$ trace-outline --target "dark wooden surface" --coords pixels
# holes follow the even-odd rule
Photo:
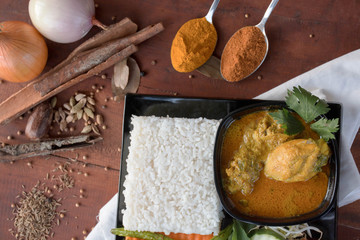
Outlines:
[[[280,1],[270,18],[266,27],[270,45],[270,50],[267,58],[262,67],[250,78],[235,84],[203,77],[197,72],[191,73],[194,78],[188,78],[189,74],[181,74],[174,71],[171,65],[169,53],[172,39],[179,27],[188,19],[205,16],[212,1],[198,0],[159,0],[155,1],[145,0],[99,0],[96,17],[105,24],[111,24],[113,15],[119,20],[128,16],[142,28],[157,22],[163,22],[166,30],[157,36],[140,45],[139,52],[134,55],[141,68],[147,74],[141,80],[139,93],[144,94],[171,95],[199,97],[234,98],[238,99],[252,98],[294,77],[337,57],[360,48],[360,22],[359,18],[360,0],[339,1],[312,0],[292,1]],[[83,238],[82,230],[90,231],[96,223],[96,217],[100,208],[117,192],[120,161],[121,134],[123,102],[104,101],[112,96],[110,83],[111,69],[105,71],[107,78],[94,77],[65,91],[57,96],[61,104],[75,91],[90,92],[92,84],[103,85],[105,89],[95,95],[99,105],[106,105],[107,109],[97,108],[104,116],[108,129],[103,131],[104,141],[91,148],[64,153],[49,157],[40,157],[19,161],[12,164],[0,164],[0,239],[13,239],[7,230],[13,227],[12,214],[11,203],[16,202],[16,196],[23,191],[22,185],[29,191],[39,179],[51,187],[54,183],[44,180],[46,173],[50,173],[58,162],[63,163],[69,158],[75,158],[78,154],[80,160],[89,164],[84,168],[81,164],[71,164],[74,170],[75,188],[55,194],[59,197],[66,197],[61,208],[68,211],[59,226],[54,227],[54,239],[68,239],[72,237]],[[213,20],[219,36],[215,54],[219,58],[227,40],[240,27],[257,24],[271,0],[254,1],[250,0],[239,1],[221,0]],[[338,240],[351,240],[360,239],[360,200],[339,209],[338,222]],[[0,0],[0,21],[15,20],[30,22],[27,8],[28,0]],[[83,39],[78,42],[70,44],[58,44],[47,40],[49,57],[46,69],[51,68],[67,56]],[[19,130],[25,130],[26,114],[24,120],[16,120],[5,126],[0,126],[0,142],[16,143],[26,141],[26,137],[15,134]],[[21,88],[26,84],[16,84],[4,82],[0,86],[0,101],[4,100],[10,95]],[[358,133],[351,149],[358,167],[360,163],[360,134]],[[85,198],[79,199],[79,189],[85,189]],[[89,37],[99,30],[94,28],[85,38]],[[76,173],[80,171],[89,173],[88,177]],[[75,207],[76,202],[82,203],[79,208]],[[6,140],[9,135],[14,136],[12,140]],[[156,59],[156,66],[150,63]],[[26,164],[32,162],[32,169]],[[86,154],[87,160],[81,159]],[[52,136],[58,136],[53,131]],[[245,19],[244,14],[250,15]],[[262,79],[257,79],[260,74]]]

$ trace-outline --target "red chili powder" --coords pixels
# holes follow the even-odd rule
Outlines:
[[[250,26],[242,28],[235,33],[230,39],[227,44],[222,54],[221,61],[221,72],[223,76],[227,81],[234,82],[239,81],[251,74],[260,64],[265,56],[266,52],[266,43],[265,38],[260,29],[254,26]]]

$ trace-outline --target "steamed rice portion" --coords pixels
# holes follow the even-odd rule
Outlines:
[[[126,208],[123,212],[123,222],[125,229],[132,230],[171,233],[175,233],[218,234],[222,217],[221,205],[216,192],[213,176],[213,150],[216,133],[219,121],[200,118],[193,119],[161,117],[144,117],[132,116],[131,122],[133,126],[130,139],[129,155],[127,161],[127,174],[124,184],[124,192]]]

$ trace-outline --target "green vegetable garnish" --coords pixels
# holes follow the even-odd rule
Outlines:
[[[288,90],[288,94],[285,99],[285,101],[288,107],[296,112],[306,123],[310,123],[320,116],[327,113],[330,109],[325,101],[320,99],[306,90],[299,86],[293,88],[293,91]],[[283,109],[269,114],[285,129],[286,134],[292,135],[300,133],[304,128],[301,122],[297,119],[286,109]],[[311,129],[318,133],[320,137],[327,141],[330,139],[335,139],[334,133],[338,131],[339,127],[339,119],[330,119],[322,118],[315,122],[310,125]]]
[[[116,235],[126,237],[126,236],[130,237],[139,238],[146,240],[173,240],[173,239],[168,237],[161,234],[150,232],[143,231],[143,232],[136,231],[132,231],[126,230],[123,228],[114,228],[116,229],[112,229],[111,232],[112,233]]]
[[[326,141],[329,139],[334,139],[335,137],[333,134],[333,133],[338,131],[339,129],[339,119],[331,119],[333,120],[325,119],[323,118],[314,123],[310,125],[310,128],[316,132]]]
[[[284,99],[289,108],[293,110],[297,113],[304,119],[307,124],[322,114],[326,114],[330,109],[325,101],[320,99],[316,96],[312,95],[311,93],[304,89],[299,86],[298,88],[294,87],[292,91],[288,90],[288,96]]]
[[[289,135],[293,135],[299,133],[304,130],[304,128],[303,124],[286,109],[282,109],[282,110],[274,112],[269,113],[270,116],[280,124],[281,124],[281,127],[285,129],[285,133]]]
[[[230,235],[232,232],[233,224],[228,225],[225,229],[224,229],[220,231],[218,235],[213,237],[213,238],[210,239],[213,240],[227,240]]]

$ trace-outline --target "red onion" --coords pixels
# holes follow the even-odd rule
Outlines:
[[[105,27],[94,18],[95,12],[94,0],[30,0],[29,5],[29,12],[32,23],[43,36],[55,42],[62,43],[68,43],[77,41],[86,35],[92,27],[94,25],[100,25],[101,29]]]

